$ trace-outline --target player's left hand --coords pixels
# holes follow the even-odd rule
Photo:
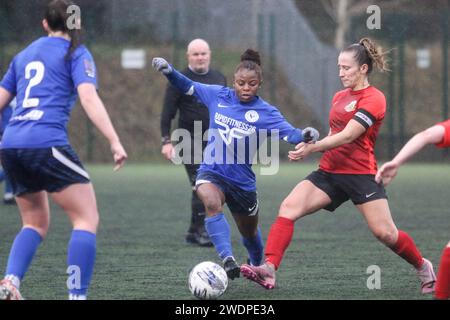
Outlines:
[[[398,172],[399,166],[396,162],[392,161],[390,161],[381,166],[378,171],[375,177],[375,181],[378,183],[382,182],[384,186],[386,186],[391,183],[392,180],[394,179]]]
[[[163,58],[159,57],[155,57],[152,61],[152,65],[154,69],[166,75],[170,74],[172,71],[173,70],[169,63]]]
[[[122,168],[125,163],[126,159],[128,158],[127,154],[125,150],[120,142],[118,142],[111,145],[111,150],[115,164],[114,168],[112,170],[117,171],[121,168]]]

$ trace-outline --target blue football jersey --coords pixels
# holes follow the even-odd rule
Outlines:
[[[67,125],[72,109],[77,97],[77,86],[83,83],[91,83],[97,86],[97,81],[95,64],[92,56],[85,46],[80,46],[74,51],[69,59],[65,59],[70,43],[67,39],[56,37],[42,37],[35,41],[14,57],[6,74],[0,84],[5,89],[16,97],[17,104],[3,136],[2,148],[38,148],[65,145],[69,144],[67,133]]]
[[[0,131],[0,136],[4,134],[3,133],[6,127],[8,122],[11,117],[13,110],[12,106],[11,105],[5,106],[1,112]]]
[[[204,158],[199,171],[212,171],[244,190],[249,191],[256,190],[255,175],[251,168],[254,157],[261,144],[269,137],[278,134],[279,139],[284,138],[296,130],[283,116],[278,109],[257,96],[254,100],[248,103],[241,102],[237,96],[235,90],[215,85],[209,85],[193,82],[192,93],[208,107],[210,116],[208,136],[208,144],[204,152]]]

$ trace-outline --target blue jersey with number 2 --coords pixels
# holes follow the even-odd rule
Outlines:
[[[96,70],[92,56],[85,46],[79,46],[68,59],[65,59],[70,43],[67,39],[53,37],[42,37],[32,43],[15,57],[11,63],[7,72],[0,84],[5,89],[17,98],[17,105],[13,113],[3,136],[2,148],[41,148],[55,146],[68,145],[67,126],[71,110],[77,97],[77,87],[83,83],[91,83],[97,86]]]

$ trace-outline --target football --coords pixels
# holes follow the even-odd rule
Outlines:
[[[226,291],[228,284],[228,278],[226,273],[224,269],[219,265],[213,262],[209,261],[205,261],[198,264],[190,271],[188,282],[189,288],[192,294],[199,299],[216,299],[222,295]]]

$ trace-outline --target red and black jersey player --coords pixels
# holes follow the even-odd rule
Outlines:
[[[382,182],[385,187],[394,179],[402,165],[409,159],[421,150],[426,146],[432,144],[436,145],[439,148],[450,148],[450,119],[438,123],[418,133],[409,140],[392,160],[382,165],[375,178],[377,182]],[[446,300],[450,299],[450,242],[448,242],[442,253],[436,282],[436,286],[434,296],[435,299]]]
[[[323,209],[333,211],[343,203],[350,199],[364,217],[370,229],[376,238],[409,263],[415,267],[422,284],[422,293],[434,292],[435,277],[432,264],[422,256],[411,237],[405,232],[397,229],[390,212],[384,187],[375,181],[377,165],[374,153],[375,141],[386,112],[386,100],[384,94],[369,83],[368,76],[374,67],[386,72],[387,67],[382,49],[368,38],[363,38],[357,43],[351,45],[343,50],[338,57],[339,76],[345,89],[336,93],[333,99],[329,118],[330,130],[328,136],[314,144],[299,143],[289,154],[290,160],[295,161],[303,159],[312,153],[323,152],[318,171],[313,172],[296,186],[282,203],[277,217],[270,230],[266,245],[264,265],[259,266],[243,265],[240,270],[244,276],[258,283],[267,289],[275,288],[275,272],[279,267],[285,252],[291,241],[294,230],[294,224],[298,219]]]

